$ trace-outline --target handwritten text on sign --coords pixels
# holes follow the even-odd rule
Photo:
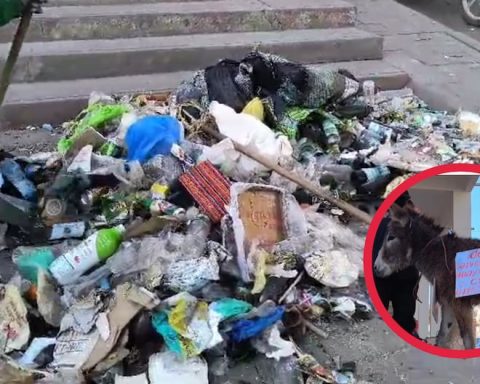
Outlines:
[[[475,249],[462,252],[456,254],[455,264],[456,268],[456,286],[455,297],[461,297],[480,294],[480,249]]]

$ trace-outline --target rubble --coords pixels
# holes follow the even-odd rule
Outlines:
[[[372,308],[366,297],[355,291],[363,275],[364,226],[349,206],[368,206],[376,203],[411,174],[443,162],[477,162],[479,116],[465,111],[454,115],[430,109],[409,90],[376,92],[371,80],[362,84],[346,72],[312,70],[272,55],[254,52],[240,61],[225,60],[200,72],[167,97],[151,95],[109,96],[94,92],[86,109],[75,119],[64,124],[58,151],[19,157],[0,151],[0,250],[7,248],[19,273],[0,285],[0,375],[19,383],[48,382],[140,384],[163,383],[171,379],[184,383],[209,383],[212,376],[227,376],[237,355],[260,354],[273,361],[288,383],[359,383],[354,364],[317,361],[315,357],[299,349],[298,342],[308,332],[321,339],[336,337],[322,329],[322,321],[346,322],[370,316]],[[338,206],[297,184],[300,177],[319,190],[350,204]],[[283,176],[241,151],[238,144],[286,170]],[[220,142],[210,132],[218,132],[228,137]],[[283,177],[291,171],[297,178]]]

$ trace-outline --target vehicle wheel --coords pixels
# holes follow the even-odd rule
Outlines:
[[[480,0],[462,0],[462,11],[463,17],[468,24],[475,26],[480,26]]]

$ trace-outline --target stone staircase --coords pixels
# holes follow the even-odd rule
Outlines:
[[[110,93],[129,93],[143,91],[169,91],[195,70],[210,65],[223,58],[241,58],[255,46],[305,64],[341,67],[348,69],[360,78],[374,78],[383,88],[400,88],[409,81],[409,77],[383,62],[383,38],[355,28],[356,8],[341,0],[162,0],[82,0],[50,0],[44,14],[34,18],[14,75],[14,82],[9,91],[6,102],[0,113],[0,121],[2,129],[46,122],[59,123],[76,115],[84,106],[90,92],[94,90]],[[12,24],[0,29],[0,66],[4,63],[16,25]]]

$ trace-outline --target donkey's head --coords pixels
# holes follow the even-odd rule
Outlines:
[[[374,265],[374,272],[377,277],[386,277],[394,273],[402,270],[412,265],[412,238],[411,234],[412,220],[419,215],[409,207],[403,208],[395,204],[390,209],[391,217],[383,243]]]

